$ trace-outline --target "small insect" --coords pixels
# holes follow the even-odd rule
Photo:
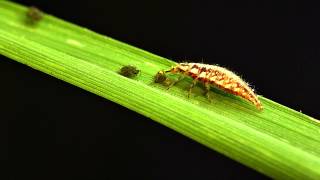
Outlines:
[[[141,70],[138,70],[135,66],[129,65],[125,66],[123,66],[120,70],[119,74],[120,74],[126,77],[132,78],[136,76],[137,76],[140,71]]]
[[[257,96],[254,92],[254,90],[250,88],[248,84],[245,82],[238,76],[232,72],[222,67],[214,65],[203,64],[199,63],[180,63],[166,71],[159,71],[158,74],[172,73],[175,74],[179,74],[183,75],[179,77],[179,79],[170,84],[170,88],[176,83],[181,80],[187,76],[194,78],[189,88],[188,97],[190,96],[192,89],[198,81],[204,83],[205,89],[205,93],[206,97],[210,100],[209,95],[210,87],[212,85],[227,92],[241,97],[249,101],[255,105],[257,109],[261,110],[263,109],[262,105]]]
[[[154,80],[155,83],[160,83],[166,86],[170,86],[172,83],[172,81],[168,78],[167,77],[164,71],[160,71],[155,75]]]
[[[28,20],[27,18],[27,23],[32,24],[34,24],[39,21],[43,18],[43,12],[39,9],[37,7],[31,6],[28,11],[27,14],[26,13]]]
[[[167,81],[167,79],[166,75],[164,71],[160,71],[155,75],[154,82],[157,83],[161,83],[165,81],[166,79]]]

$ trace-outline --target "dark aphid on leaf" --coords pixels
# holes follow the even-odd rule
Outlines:
[[[32,6],[28,9],[27,14],[27,23],[32,24],[34,24],[39,21],[43,18],[43,12],[39,9],[36,7]]]
[[[119,74],[123,75],[124,76],[129,78],[133,78],[133,77],[137,76],[140,71],[141,70],[138,70],[135,66],[129,65],[125,66],[123,66],[120,70]]]
[[[154,80],[155,83],[160,83],[164,82],[167,78],[165,72],[164,71],[160,71],[155,75]]]
[[[177,82],[181,80],[185,77],[188,76],[194,79],[191,84],[189,90],[188,96],[190,96],[192,88],[196,85],[196,83],[200,81],[204,84],[207,98],[209,99],[209,92],[211,85],[220,89],[224,91],[241,97],[249,101],[255,105],[257,109],[261,110],[263,109],[262,105],[257,96],[254,92],[254,90],[249,87],[249,85],[238,76],[229,70],[220,66],[212,65],[197,63],[180,63],[166,71],[159,71],[158,73],[164,74],[166,73],[181,74],[180,78],[172,83],[170,87],[174,85]]]
[[[164,71],[160,71],[155,75],[154,80],[155,83],[159,83],[164,85],[166,86],[170,86],[171,83],[172,85],[172,81],[168,78],[167,77]]]

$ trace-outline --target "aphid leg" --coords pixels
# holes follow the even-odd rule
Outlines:
[[[184,76],[178,76],[180,77],[176,80],[172,81],[172,82],[167,89],[167,90],[171,88],[173,86],[178,82],[182,80],[183,78],[184,80]]]
[[[212,102],[212,99],[211,99],[209,94],[210,90],[210,86],[211,87],[209,83],[207,82],[204,84],[205,88],[205,94],[207,98],[209,101],[210,102]]]
[[[190,97],[192,90],[192,89],[196,84],[198,80],[196,79],[194,79],[189,87],[188,95],[188,99]]]

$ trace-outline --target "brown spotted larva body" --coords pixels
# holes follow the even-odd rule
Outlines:
[[[191,91],[195,84],[199,81],[205,84],[206,90],[206,95],[209,99],[209,95],[208,93],[210,89],[210,85],[212,85],[227,92],[241,97],[249,101],[255,105],[259,111],[263,109],[262,105],[257,96],[247,83],[245,82],[238,76],[232,72],[222,67],[214,65],[203,64],[199,63],[180,63],[167,71],[159,71],[165,73],[170,72],[176,74],[180,74],[185,75],[178,80],[172,83],[171,86],[175,84],[177,81],[181,80],[184,76],[188,76],[194,79],[189,89],[189,96]]]

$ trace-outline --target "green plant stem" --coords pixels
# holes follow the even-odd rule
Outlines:
[[[239,98],[216,89],[211,92],[215,101],[211,103],[202,95],[203,91],[201,87],[195,88],[193,97],[187,98],[185,88],[190,84],[190,79],[180,83],[169,90],[158,84],[153,83],[154,75],[160,70],[169,68],[174,62],[126,44],[98,34],[86,29],[61,20],[46,14],[43,19],[33,25],[27,25],[26,20],[27,8],[8,1],[0,1],[0,53],[12,59],[94,93],[146,116],[195,140],[206,146],[273,178],[286,179],[320,179],[320,126],[317,120],[267,99],[260,97],[265,109],[261,112],[257,111],[253,105]],[[119,69],[125,65],[133,65],[141,69],[141,74],[132,80],[118,74]]]

